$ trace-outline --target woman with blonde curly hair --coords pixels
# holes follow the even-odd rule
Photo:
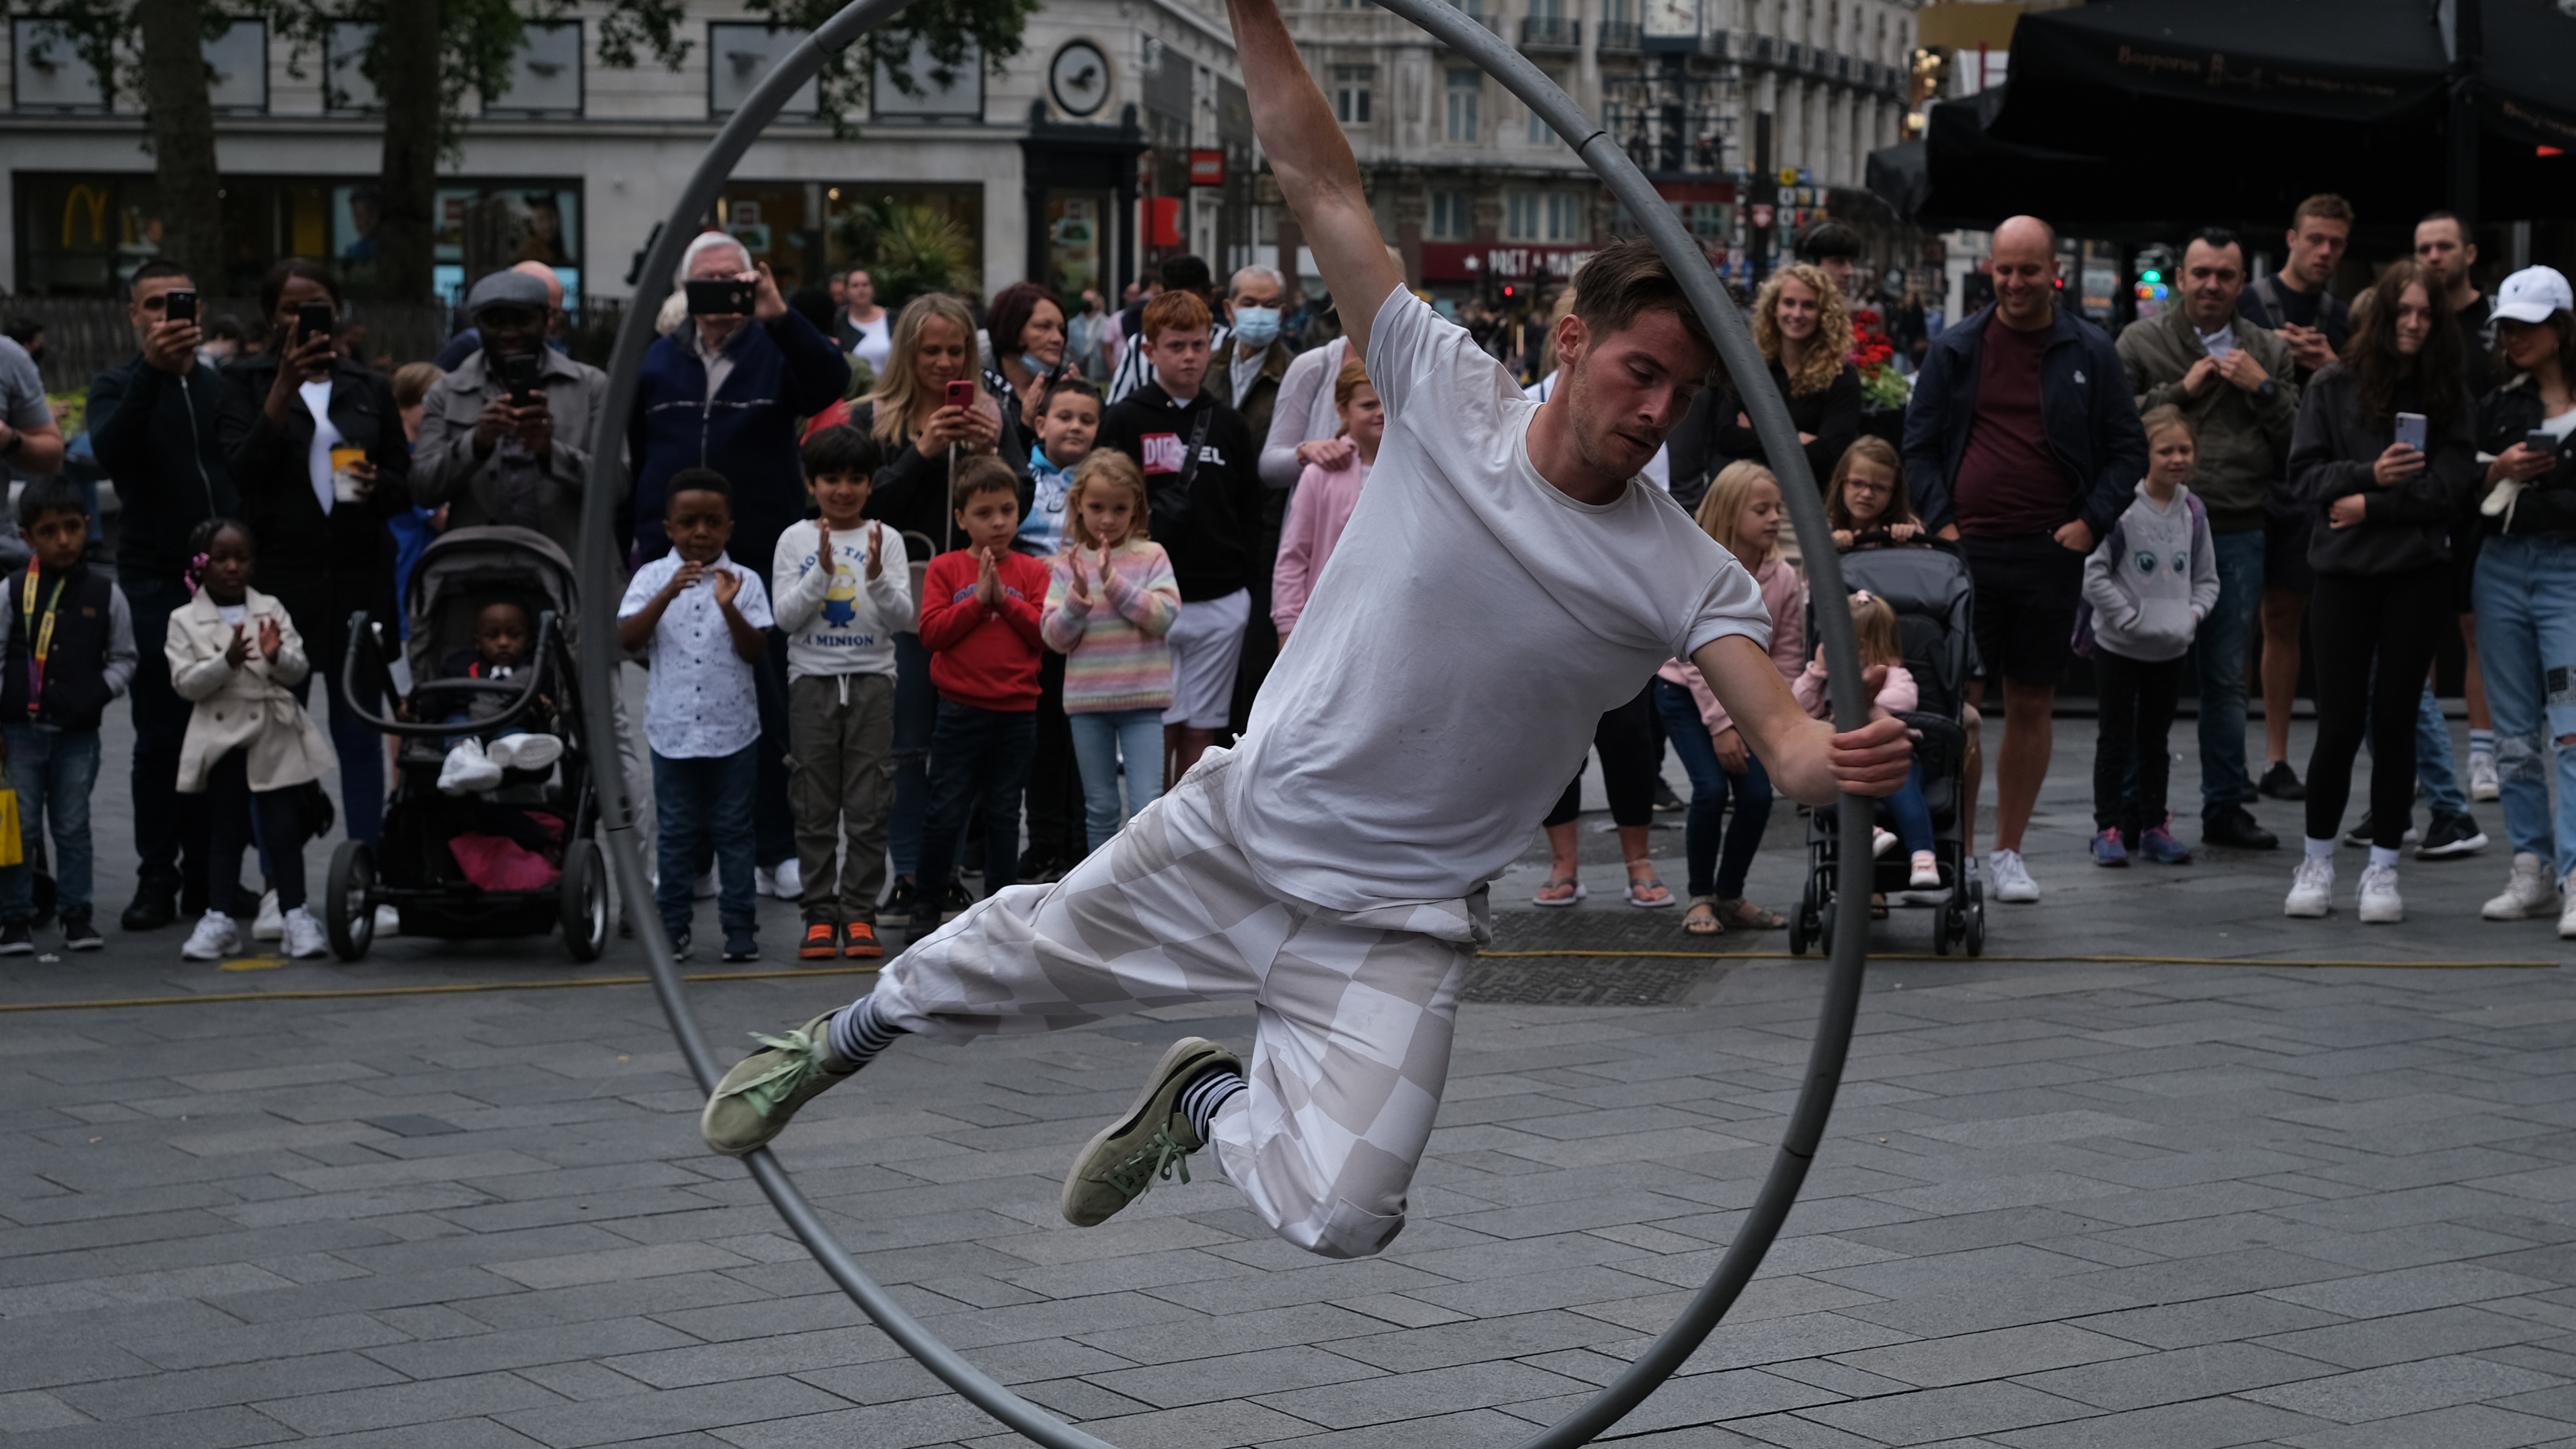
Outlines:
[[[1773,381],[1786,399],[1813,477],[1821,485],[1860,430],[1862,396],[1859,372],[1848,360],[1855,334],[1846,299],[1818,266],[1798,262],[1775,271],[1760,289],[1752,311],[1754,339],[1768,362]],[[1712,462],[1718,468],[1738,459],[1771,464],[1738,397],[1722,400]]]

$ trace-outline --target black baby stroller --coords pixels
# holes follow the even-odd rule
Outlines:
[[[537,532],[512,526],[454,528],[431,543],[410,577],[405,605],[411,628],[405,655],[415,682],[409,718],[363,717],[401,744],[380,847],[344,840],[331,860],[323,906],[328,938],[341,960],[358,961],[372,946],[376,907],[393,906],[403,934],[452,939],[542,935],[560,926],[572,958],[587,963],[603,952],[610,927],[606,866],[594,834],[599,815],[595,772],[604,754],[615,769],[615,743],[601,751],[585,738],[575,653],[578,590],[573,565],[558,546]],[[536,722],[541,695],[552,702],[551,725],[564,744],[560,759],[546,770],[507,769],[489,792],[449,797],[437,787],[450,742],[466,734],[488,735]],[[531,889],[487,889],[470,879],[451,846],[463,834],[489,834],[497,812],[521,835],[533,824],[554,835],[561,852],[559,881]],[[530,666],[508,679],[440,678],[446,660],[471,647],[477,615],[504,600],[519,604],[534,623]],[[345,698],[364,698],[359,682],[372,680],[394,697],[381,629],[362,611],[353,616],[344,671]],[[480,695],[488,702],[470,725],[448,722]]]
[[[1913,732],[1926,803],[1933,821],[1941,890],[1912,894],[1935,904],[1933,950],[1946,956],[1956,941],[1972,956],[1981,954],[1985,933],[1983,882],[1967,866],[1962,813],[1973,808],[1964,783],[1967,740],[1964,724],[1966,687],[1975,670],[1971,575],[1958,557],[1937,547],[1861,549],[1840,558],[1846,587],[1885,599],[1896,614],[1906,666],[1918,684],[1919,709],[1900,716]],[[1831,952],[1839,853],[1835,811],[1818,809],[1808,819],[1808,883],[1788,927],[1791,952],[1803,955],[1811,941]],[[1875,860],[1873,890],[1892,899],[1910,892],[1908,859],[1898,850]],[[1807,637],[1814,638],[1817,601],[1810,599]],[[1893,823],[1883,806],[1876,815],[1882,828]]]

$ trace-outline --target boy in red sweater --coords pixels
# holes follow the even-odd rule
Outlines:
[[[985,835],[985,896],[1015,883],[1021,805],[1033,754],[1042,654],[1040,615],[1049,582],[1048,565],[1011,549],[1019,520],[1018,479],[997,457],[968,458],[957,467],[953,492],[957,523],[967,545],[930,561],[923,586],[918,637],[931,654],[930,676],[940,698],[929,763],[929,811],[918,880],[945,881],[956,856],[969,805],[980,791]],[[920,941],[941,925],[936,891],[918,892],[908,923],[909,940]]]

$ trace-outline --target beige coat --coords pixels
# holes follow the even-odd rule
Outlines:
[[[335,766],[337,758],[327,738],[288,690],[311,672],[302,642],[286,609],[271,597],[249,588],[245,595],[245,630],[254,643],[248,659],[237,669],[225,660],[234,635],[215,604],[203,591],[170,617],[165,649],[175,691],[196,704],[184,740],[177,788],[183,793],[205,792],[212,766],[231,751],[247,746],[248,784],[253,791],[277,790],[315,780]],[[275,662],[267,660],[256,646],[261,620],[274,618],[284,638]]]

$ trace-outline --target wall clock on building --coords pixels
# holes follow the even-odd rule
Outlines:
[[[1049,72],[1051,93],[1056,106],[1071,117],[1088,117],[1101,110],[1109,97],[1110,75],[1105,55],[1095,44],[1086,40],[1068,42],[1055,53]]]
[[[1696,45],[1701,29],[1701,0],[1646,0],[1643,10],[1643,33],[1646,38],[1669,41],[1687,40]]]

